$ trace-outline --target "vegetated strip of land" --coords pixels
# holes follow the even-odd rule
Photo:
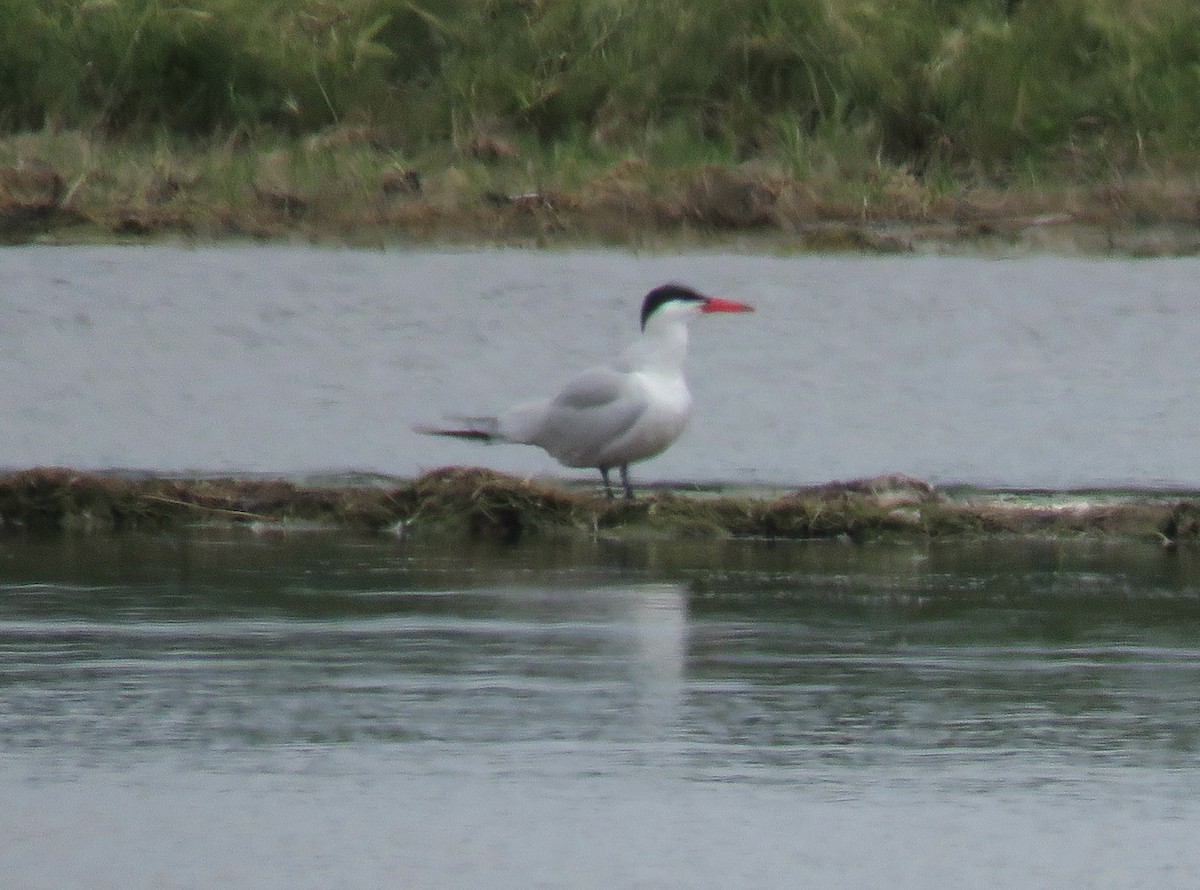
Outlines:
[[[85,473],[62,468],[37,468],[0,475],[0,533],[116,532],[207,525],[243,525],[289,529],[313,527],[438,538],[487,539],[512,543],[528,536],[585,535],[802,539],[842,537],[858,542],[879,538],[994,534],[1097,535],[1145,538],[1173,548],[1181,540],[1200,538],[1200,501],[1153,493],[1032,496],[996,491],[943,493],[923,481],[896,475],[803,488],[769,496],[659,490],[632,501],[610,500],[597,491],[577,490],[475,468],[442,468],[411,480],[348,484],[306,484],[282,479],[182,478]]]
[[[1156,254],[1200,250],[1200,6],[1190,0],[1017,0],[806,2],[763,0],[479,0],[362,0],[352,4],[313,0],[0,0],[0,241],[69,240],[173,234],[189,237],[298,237],[372,243],[403,239],[642,243],[660,237],[763,234],[796,249],[905,250],[967,241]]]

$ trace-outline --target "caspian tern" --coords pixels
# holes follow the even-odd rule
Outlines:
[[[692,401],[684,375],[689,323],[703,313],[753,311],[751,306],[736,301],[706,296],[679,284],[665,284],[650,291],[642,301],[640,337],[611,366],[589,369],[566,385],[555,397],[519,405],[498,416],[455,418],[463,425],[456,428],[419,428],[420,432],[487,442],[495,441],[539,446],[568,468],[595,467],[600,471],[609,498],[613,496],[609,475],[611,468],[618,467],[626,498],[633,499],[627,466],[658,455],[680,436],[691,414]]]

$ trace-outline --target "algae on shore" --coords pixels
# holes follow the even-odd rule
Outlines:
[[[918,538],[957,535],[1098,535],[1142,538],[1172,547],[1182,540],[1200,538],[1200,502],[1151,492],[1098,496],[1035,496],[983,491],[944,493],[921,481],[902,476],[834,483],[765,495],[656,491],[633,501],[609,500],[596,490],[576,490],[481,469],[449,467],[413,479],[361,484],[308,484],[281,479],[227,478],[176,478],[86,473],[60,468],[40,468],[0,474],[0,533],[51,533],[171,528],[200,524],[246,525],[283,530],[308,526],[458,539],[486,539],[511,543],[530,535],[725,537],[769,539],[845,538],[855,542],[890,536]]]

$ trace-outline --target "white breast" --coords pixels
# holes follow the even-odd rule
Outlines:
[[[660,453],[673,443],[683,431],[691,415],[692,400],[684,378],[677,374],[663,375],[646,372],[636,372],[632,375],[645,397],[646,407],[634,425],[625,433],[606,445],[598,456],[595,465],[606,466],[617,466],[647,459]]]

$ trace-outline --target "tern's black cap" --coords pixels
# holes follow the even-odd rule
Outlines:
[[[641,327],[644,331],[648,318],[659,308],[666,303],[674,301],[703,302],[707,299],[695,290],[683,285],[670,283],[655,288],[646,295],[643,302],[641,313]]]

